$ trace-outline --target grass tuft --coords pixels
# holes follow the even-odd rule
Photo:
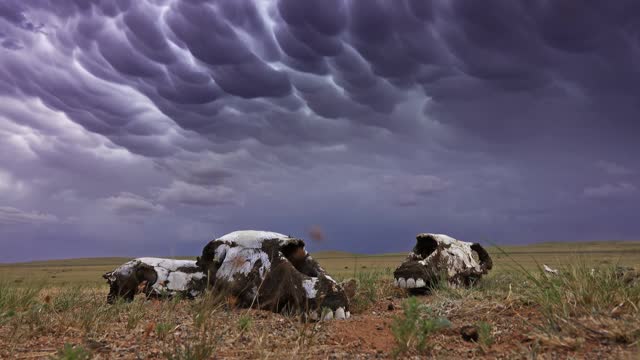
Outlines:
[[[67,343],[52,359],[61,360],[89,360],[92,356],[91,352],[79,345],[75,346],[71,344]]]
[[[437,331],[451,326],[450,321],[446,318],[434,316],[431,308],[419,302],[416,297],[411,296],[403,304],[403,316],[395,317],[392,324],[391,329],[397,343],[397,347],[394,354],[398,355],[414,349],[419,353],[423,353],[430,350],[428,339],[430,335]]]

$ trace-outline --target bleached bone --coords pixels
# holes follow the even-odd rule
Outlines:
[[[206,286],[206,279],[205,275],[193,260],[180,260],[146,257],[134,259],[103,275],[111,287],[107,299],[109,303],[113,303],[117,298],[122,298],[131,302],[137,292],[143,292],[147,297],[173,296],[177,294],[187,297],[192,298],[201,294]]]
[[[427,290],[441,280],[445,280],[451,285],[455,286],[464,285],[470,285],[476,282],[482,275],[487,274],[492,267],[492,261],[488,253],[480,244],[460,241],[446,235],[424,233],[416,235],[417,243],[406,259],[394,272],[394,284],[401,288],[406,288],[412,291],[421,292]]]
[[[543,264],[543,270],[547,273],[553,274],[558,276],[559,272],[557,269],[554,269],[545,264]]]
[[[235,297],[239,306],[246,307],[255,307],[276,311],[293,311],[307,314],[311,318],[329,317],[343,319],[347,317],[349,306],[349,300],[342,286],[330,277],[326,272],[305,250],[303,240],[278,233],[263,231],[247,230],[232,232],[210,242],[206,245],[197,263],[208,276],[209,283],[216,292],[226,292]],[[318,314],[322,309],[329,310],[322,314]]]

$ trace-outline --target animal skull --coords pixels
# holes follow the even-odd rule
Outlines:
[[[417,243],[406,259],[394,272],[394,284],[399,287],[411,289],[417,292],[426,291],[442,279],[446,279],[450,285],[471,285],[492,268],[492,261],[486,250],[477,243],[459,241],[446,235],[422,233],[417,235]]]
[[[110,291],[107,298],[108,303],[113,303],[119,297],[131,302],[137,292],[144,292],[147,297],[173,296],[179,294],[191,298],[201,295],[206,285],[206,276],[197,265],[195,261],[189,260],[180,260],[145,257],[131,260],[112,271],[102,275],[110,285]]]
[[[255,307],[276,311],[288,311],[303,312],[312,318],[341,319],[349,318],[349,301],[341,285],[334,281],[316,261],[305,251],[303,240],[272,232],[247,230],[232,232],[212,241],[207,244],[197,262],[208,276],[209,283],[216,292],[226,292],[237,298],[238,305],[244,307]]]

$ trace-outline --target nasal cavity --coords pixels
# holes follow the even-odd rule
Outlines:
[[[434,238],[430,236],[426,236],[424,237],[418,237],[416,245],[414,248],[413,252],[419,255],[423,258],[425,258],[432,254],[437,248],[438,244]]]

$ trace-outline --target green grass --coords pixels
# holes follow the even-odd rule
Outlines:
[[[415,349],[419,353],[424,353],[430,349],[429,337],[437,331],[451,326],[450,321],[443,317],[435,316],[431,308],[420,302],[417,298],[412,296],[405,301],[402,306],[403,310],[403,314],[394,318],[391,329],[397,344],[395,355],[403,354],[411,349]]]
[[[494,342],[494,338],[492,334],[492,328],[490,323],[483,321],[481,321],[476,324],[476,328],[478,329],[478,342],[483,346],[487,347],[491,346]]]
[[[53,359],[60,360],[87,360],[92,357],[90,352],[81,346],[74,346],[71,344],[66,344],[56,355]]]

